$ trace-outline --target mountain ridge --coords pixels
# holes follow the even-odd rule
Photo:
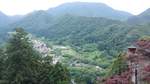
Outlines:
[[[8,24],[9,22],[9,17],[0,11],[0,26],[5,25],[3,24]]]
[[[129,19],[128,17],[127,23],[134,25],[141,24],[143,24],[150,23],[150,8],[148,8],[148,9],[138,15],[130,17]]]
[[[58,15],[62,14],[61,15],[65,14],[76,15],[81,16],[96,17],[102,17],[114,19],[120,20],[124,20],[133,15],[127,12],[116,10],[112,8],[105,4],[101,3],[97,3],[81,2],[73,2],[71,3],[65,3],[53,8],[51,8],[47,10],[50,14],[54,15]]]

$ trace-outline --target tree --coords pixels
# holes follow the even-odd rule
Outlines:
[[[12,37],[9,40],[6,49],[6,56],[5,61],[1,61],[1,55],[3,55],[1,51],[0,52],[0,65],[5,64],[4,68],[2,67],[0,66],[0,69],[2,68],[2,72],[3,70],[4,74],[2,74],[2,80],[4,80],[7,82],[4,84],[69,84],[70,82],[69,74],[67,68],[62,66],[60,63],[55,64],[57,65],[52,64],[52,58],[49,56],[44,57],[34,49],[32,45],[33,45],[29,39],[28,34],[23,29],[19,28],[18,28],[12,33]],[[1,74],[0,73],[0,76],[1,78]],[[0,71],[1,73],[1,70]]]
[[[116,59],[115,59],[113,63],[109,69],[109,71],[107,75],[108,76],[112,76],[117,74],[121,74],[123,71],[127,70],[127,64],[124,57],[124,54],[119,54]]]
[[[61,65],[63,64],[60,63],[58,61],[54,68],[52,72],[50,73],[51,83],[52,84],[69,84],[70,82],[70,75],[69,77],[70,73],[69,75],[67,68]]]
[[[23,29],[19,28],[17,28],[16,30],[15,28],[15,32],[11,35],[13,36],[9,39],[8,45],[6,51],[7,55],[6,66],[6,75],[5,79],[9,81],[7,82],[10,84],[37,84],[35,80],[34,80],[36,76],[35,76],[37,71],[36,69],[38,65],[39,61],[38,60],[40,57],[39,53],[38,53],[33,49],[32,45],[29,40],[27,36],[27,34]]]
[[[4,67],[4,50],[0,48],[0,81],[2,79]]]

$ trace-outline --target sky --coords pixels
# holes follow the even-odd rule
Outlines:
[[[149,8],[150,8],[150,0],[0,0],[0,11],[8,15],[22,15],[32,12],[36,10],[46,10],[50,8],[55,7],[61,4],[69,2],[78,2],[76,1],[85,2],[93,2],[104,3],[113,8],[119,10],[125,11],[131,13],[135,15],[137,15]]]

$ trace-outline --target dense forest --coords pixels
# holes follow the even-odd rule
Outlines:
[[[22,16],[8,16],[0,12],[0,44],[0,83],[5,84],[71,84],[99,84],[98,79],[101,79],[113,76],[113,75],[118,74],[126,70],[127,66],[124,58],[124,54],[127,50],[128,46],[133,45],[143,36],[150,36],[150,19],[150,10],[148,9],[142,13],[136,16],[126,12],[116,10],[104,4],[75,2],[76,3],[66,3],[54,8],[51,8],[45,11],[35,11],[26,15]]]

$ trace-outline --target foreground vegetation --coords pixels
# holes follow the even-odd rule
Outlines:
[[[8,42],[0,51],[0,83],[3,84],[69,84],[70,80],[70,75],[67,68],[60,63],[52,64],[52,57],[48,56],[44,57],[39,53],[31,46],[33,46],[27,35],[27,33],[22,29],[18,28],[11,36]]]

